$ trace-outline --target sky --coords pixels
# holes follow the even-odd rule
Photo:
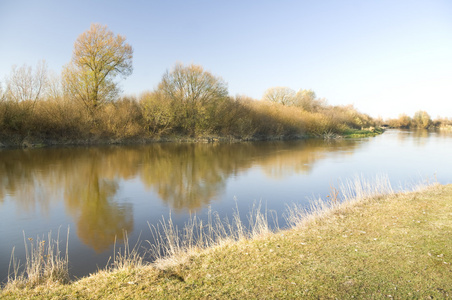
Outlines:
[[[452,0],[398,0],[284,1],[187,0],[171,1],[103,1],[99,0],[47,1],[0,0],[0,83],[10,74],[13,65],[26,65],[35,67],[40,60],[45,60],[50,70],[58,74],[71,59],[75,39],[95,22],[106,26],[116,34],[122,34],[133,48],[133,74],[120,82],[124,95],[135,95],[156,88],[164,73],[178,63],[202,65],[204,69],[228,82],[230,96],[245,95],[259,100],[268,88],[279,86],[289,87],[296,91],[300,89],[312,89],[319,98],[324,98],[332,105],[352,104],[360,111],[375,117],[392,118],[404,113],[413,116],[416,111],[425,110],[433,117],[452,117]]]

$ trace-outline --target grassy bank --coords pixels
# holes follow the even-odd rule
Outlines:
[[[358,202],[348,197],[343,205],[329,205],[325,202],[318,204],[314,214],[307,215],[301,210],[293,207],[288,217],[295,227],[272,234],[267,230],[261,230],[251,238],[226,239],[212,247],[201,250],[191,249],[188,254],[176,253],[177,259],[158,261],[155,265],[131,266],[124,264],[113,270],[102,272],[69,284],[51,282],[33,287],[17,288],[12,285],[2,290],[0,297],[5,299],[44,298],[48,299],[103,298],[119,299],[138,298],[288,298],[393,298],[447,298],[452,296],[452,239],[452,185],[442,186],[437,185],[412,192],[368,197],[372,194],[355,188],[352,194],[361,198]],[[333,190],[330,198],[335,203],[337,194]]]
[[[384,131],[385,130],[379,127],[375,128],[373,127],[369,127],[371,128],[358,130],[359,129],[349,129],[344,131],[341,136],[347,138],[354,138],[371,137],[376,136],[383,133]]]

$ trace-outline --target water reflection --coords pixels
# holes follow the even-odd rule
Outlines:
[[[140,172],[140,176],[144,185],[157,191],[159,197],[173,209],[177,211],[184,209],[194,210],[208,204],[220,193],[224,190],[225,179],[233,172],[236,167],[233,157],[233,153],[229,151],[224,151],[225,147],[214,145],[192,144],[183,144],[181,145],[157,145],[147,149]]]
[[[312,170],[316,162],[323,159],[332,153],[338,156],[345,156],[352,155],[355,148],[359,146],[359,143],[355,140],[333,140],[327,141],[315,139],[316,140],[308,140],[301,143],[297,142],[289,143],[285,145],[278,143],[273,145],[269,144],[269,155],[263,159],[260,164],[265,174],[270,177],[276,179],[282,179],[297,174],[309,174]]]
[[[309,140],[305,141],[248,143],[232,144],[161,144],[141,146],[36,149],[28,150],[5,150],[0,152],[0,206],[8,197],[20,213],[34,212],[45,213],[62,202],[67,215],[76,225],[76,231],[80,241],[98,252],[105,251],[117,239],[122,239],[124,231],[130,232],[134,229],[133,200],[125,200],[119,196],[121,189],[131,181],[138,179],[147,189],[155,192],[161,202],[176,211],[191,211],[201,209],[222,195],[228,179],[237,175],[253,167],[260,167],[268,177],[280,179],[298,173],[308,174],[316,163],[332,153],[336,155],[350,155],[361,143],[355,140],[342,140],[326,143],[321,140]]]
[[[330,184],[339,178],[351,178],[355,175],[373,176],[377,174],[388,174],[394,186],[409,182],[418,182],[417,174],[429,176],[437,173],[439,182],[450,183],[450,150],[452,146],[452,132],[407,131],[389,130],[383,135],[368,139],[323,141],[317,140],[282,142],[263,142],[232,144],[160,144],[141,146],[58,148],[19,150],[0,150],[0,281],[6,279],[11,249],[16,246],[16,253],[23,261],[25,254],[19,252],[23,245],[22,230],[30,237],[57,231],[59,226],[71,225],[70,247],[71,273],[77,276],[86,275],[105,265],[113,252],[112,245],[114,239],[121,240],[126,229],[133,244],[139,237],[143,240],[151,239],[147,221],[155,226],[170,209],[177,212],[172,215],[176,225],[182,226],[191,211],[196,211],[200,218],[206,217],[204,209],[208,205],[227,218],[237,205],[244,218],[254,199],[263,200],[268,208],[282,213],[286,205],[298,200],[307,203],[306,199],[313,195],[327,195],[330,191]],[[237,203],[231,200],[237,195]]]
[[[96,252],[101,252],[109,247],[114,241],[116,236],[122,241],[124,232],[131,232],[133,229],[133,220],[132,207],[130,203],[119,203],[114,199],[118,189],[118,181],[100,177],[99,171],[103,169],[99,164],[99,159],[95,156],[88,159],[83,161],[83,165],[77,164],[77,170],[78,176],[70,176],[76,180],[71,182],[66,182],[65,195],[64,197],[67,211],[74,217],[77,227],[77,235],[84,244],[92,246]]]
[[[398,141],[402,144],[408,141],[412,141],[416,146],[423,146],[427,144],[432,141],[428,137],[434,137],[438,139],[447,140],[452,137],[452,131],[442,130],[437,129],[433,130],[421,129],[401,129],[397,130],[391,131],[391,134],[396,134]]]
[[[429,135],[434,134],[435,134],[435,132],[424,129],[415,129],[411,130],[399,130],[396,132],[398,141],[402,144],[407,143],[405,142],[411,141],[417,146],[423,146],[427,144]]]

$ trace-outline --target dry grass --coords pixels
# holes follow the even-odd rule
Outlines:
[[[69,283],[68,254],[69,229],[68,227],[65,252],[63,256],[60,247],[60,238],[59,230],[56,239],[52,239],[52,234],[50,231],[46,239],[38,236],[36,239],[26,237],[24,232],[24,238],[25,252],[26,256],[24,265],[21,265],[20,261],[15,257],[13,248],[10,263],[8,281],[5,288],[7,290],[33,287],[39,285],[49,285],[57,283]]]
[[[447,298],[452,296],[452,279],[450,275],[452,259],[452,242],[449,237],[452,233],[452,185],[444,186],[415,187],[417,191],[394,194],[385,175],[369,181],[358,178],[331,189],[330,197],[322,201],[317,201],[309,211],[294,207],[287,216],[293,225],[291,229],[271,233],[265,225],[269,217],[259,213],[250,223],[250,231],[237,229],[234,237],[228,238],[224,232],[229,228],[223,219],[218,227],[211,225],[205,226],[199,221],[192,220],[182,231],[189,240],[179,239],[180,233],[168,220],[161,223],[162,246],[166,253],[174,256],[165,261],[161,258],[156,265],[141,265],[121,267],[99,273],[68,285],[57,285],[49,288],[40,284],[30,289],[9,289],[2,292],[1,297],[8,299],[23,298],[68,298],[115,299],[182,298],[186,299],[213,298],[217,299],[244,298],[272,299],[279,298],[370,298],[374,299],[393,298]],[[192,237],[198,237],[202,242],[196,242]],[[219,224],[213,220],[208,224]]]
[[[372,199],[376,199],[383,196],[390,197],[394,192],[387,175],[377,175],[375,178],[367,179],[362,176],[357,176],[352,179],[347,179],[339,183],[339,187],[330,186],[330,193],[326,199],[314,199],[310,201],[310,206],[308,207],[293,204],[286,209],[285,218],[287,223],[291,228],[296,228],[312,221],[326,217],[338,210],[352,207],[357,203],[361,203]]]
[[[188,260],[191,256],[199,254],[204,249],[210,249],[230,243],[242,240],[251,239],[268,234],[277,229],[277,223],[273,213],[263,212],[260,204],[254,204],[247,218],[247,226],[243,223],[237,208],[233,216],[232,222],[228,218],[221,219],[218,213],[209,210],[207,223],[193,215],[181,230],[174,224],[170,216],[168,220],[163,219],[157,226],[149,226],[153,236],[153,240],[148,242],[151,256],[155,267],[161,269],[165,269],[171,266],[178,265]],[[270,222],[269,217],[274,221]]]
[[[139,237],[136,244],[131,248],[129,242],[128,238],[128,234],[124,231],[123,236],[124,236],[123,247],[119,247],[116,251],[116,239],[115,242],[115,246],[113,252],[113,258],[111,264],[107,263],[106,271],[111,272],[121,270],[129,270],[133,268],[141,267],[145,265],[144,256],[141,252],[141,243]]]

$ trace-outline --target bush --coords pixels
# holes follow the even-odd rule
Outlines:
[[[349,129],[359,129],[375,126],[375,122],[371,117],[356,110],[352,105],[344,106],[328,106],[325,100],[317,98],[312,90],[301,90],[295,96],[290,93],[291,97],[295,99],[293,103],[283,102],[258,101],[245,96],[228,97],[227,84],[221,79],[204,70],[201,66],[177,64],[172,70],[165,73],[157,89],[144,93],[137,99],[133,97],[124,97],[97,106],[92,110],[87,110],[84,104],[63,93],[57,79],[50,92],[34,100],[15,101],[10,97],[11,93],[0,89],[0,128],[3,135],[7,137],[18,136],[16,143],[21,144],[25,138],[44,140],[49,139],[57,142],[74,143],[134,139],[139,140],[157,138],[173,135],[198,137],[211,135],[246,139],[255,138],[261,139],[300,136],[318,136],[347,133]],[[425,127],[423,114],[417,123]],[[399,120],[398,127],[405,123]]]
[[[144,127],[150,134],[155,135],[160,135],[171,132],[175,126],[176,114],[176,110],[170,98],[164,97],[163,93],[155,92],[147,92],[142,94],[139,101],[143,122]]]

